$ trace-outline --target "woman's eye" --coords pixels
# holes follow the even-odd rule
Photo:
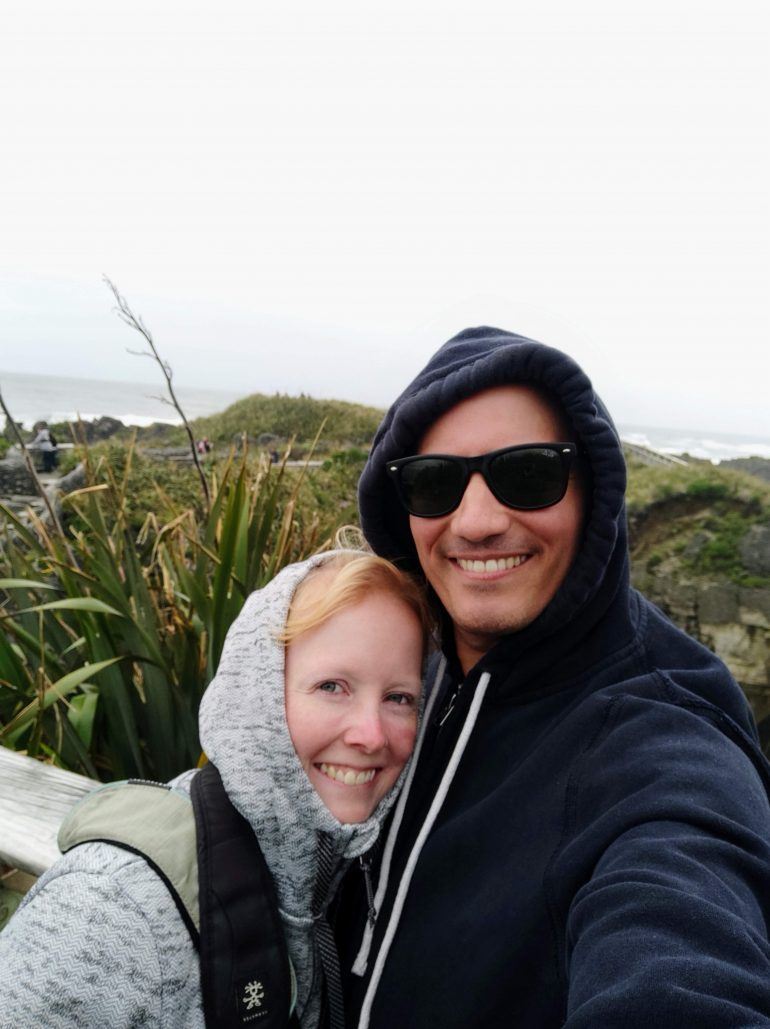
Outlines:
[[[340,693],[342,690],[340,683],[330,680],[322,682],[318,685],[317,689],[322,692],[332,694]]]
[[[386,699],[390,702],[394,703],[400,706],[405,706],[414,705],[415,701],[415,698],[412,694],[395,692],[388,695]]]

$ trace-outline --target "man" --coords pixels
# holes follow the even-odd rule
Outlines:
[[[411,787],[398,807],[375,874],[376,895],[365,905],[348,894],[338,922],[350,1002],[349,1023],[361,1029],[503,1027],[713,1027],[770,1025],[770,777],[743,694],[716,657],[677,629],[629,585],[622,452],[613,424],[584,374],[568,356],[525,338],[487,328],[465,331],[444,346],[392,407],[379,430],[359,486],[362,527],[375,552],[423,570],[442,617],[442,651]]]

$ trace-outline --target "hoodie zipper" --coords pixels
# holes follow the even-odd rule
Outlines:
[[[367,919],[369,926],[373,929],[376,921],[377,911],[375,906],[374,893],[371,875],[371,870],[372,864],[370,855],[361,855],[359,858],[359,863],[363,873],[367,900]]]
[[[439,713],[437,719],[437,724],[438,730],[442,728],[444,724],[450,717],[454,709],[463,684],[461,681],[454,689],[442,709]]]

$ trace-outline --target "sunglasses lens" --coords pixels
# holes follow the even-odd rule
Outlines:
[[[544,508],[558,502],[565,494],[568,478],[568,469],[557,449],[532,447],[519,450],[512,450],[495,457],[489,464],[489,476],[493,483],[498,496],[506,505],[523,510]]]
[[[462,496],[464,484],[464,471],[461,465],[439,458],[427,457],[402,465],[399,474],[400,489],[405,505],[411,514],[424,517],[436,516],[448,512],[457,506]]]

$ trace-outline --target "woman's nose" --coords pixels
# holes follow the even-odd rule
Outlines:
[[[343,736],[344,741],[347,745],[355,747],[367,753],[373,753],[385,748],[388,744],[379,703],[375,704],[367,703],[356,704],[350,715],[349,723]]]

